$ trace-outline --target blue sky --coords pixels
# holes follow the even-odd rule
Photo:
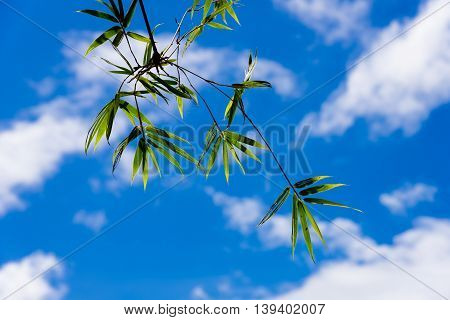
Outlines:
[[[351,186],[332,193],[328,197],[364,210],[364,214],[337,209],[320,208],[316,213],[328,242],[326,250],[317,245],[318,262],[314,265],[308,259],[305,246],[301,244],[293,261],[290,254],[288,206],[259,231],[255,226],[285,184],[278,174],[244,176],[235,170],[228,186],[220,170],[206,181],[201,175],[188,176],[184,181],[11,297],[15,298],[99,299],[280,298],[400,298],[435,299],[450,295],[450,237],[448,169],[450,142],[448,138],[450,53],[450,8],[438,0],[408,1],[270,0],[254,2],[245,1],[238,11],[241,22],[232,32],[207,31],[185,62],[203,74],[225,81],[236,79],[245,65],[245,54],[257,48],[260,59],[257,74],[274,84],[274,90],[246,95],[248,110],[260,126],[299,127],[311,125],[311,131],[303,151],[312,169],[308,175],[329,175]],[[118,83],[78,55],[107,24],[74,12],[79,9],[96,7],[95,1],[50,1],[42,2],[0,1],[0,16],[7,28],[0,53],[3,63],[2,105],[0,116],[0,292],[4,297],[28,280],[157,195],[176,184],[182,177],[174,175],[152,179],[146,192],[138,182],[131,186],[125,160],[115,178],[110,173],[111,148],[105,145],[86,157],[83,152],[85,134],[95,114],[113,93]],[[163,23],[159,38],[173,30],[173,19],[184,11],[180,1],[148,1],[152,21]],[[183,125],[172,106],[166,112],[149,105],[147,109],[155,121],[170,128]],[[183,121],[195,127],[210,123],[205,110],[190,106]],[[317,91],[317,87],[407,30],[405,34]],[[225,105],[212,91],[202,88],[219,116]],[[286,154],[288,143],[274,143],[275,151]],[[103,48],[89,58],[99,65],[98,55],[112,53]],[[301,179],[304,173],[299,166],[290,172],[294,179]],[[118,125],[117,138],[125,133]],[[145,28],[136,21],[135,30]]]

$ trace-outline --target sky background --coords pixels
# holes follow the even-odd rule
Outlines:
[[[104,144],[94,153],[84,156],[84,139],[93,118],[117,88],[118,82],[106,74],[98,57],[112,55],[106,47],[93,52],[88,61],[81,56],[97,33],[109,28],[109,23],[75,12],[79,9],[100,8],[95,1],[30,1],[0,0],[0,17],[6,29],[0,50],[3,78],[0,120],[0,295],[4,297],[96,235],[100,237],[10,297],[18,299],[250,299],[266,298],[311,299],[438,299],[450,296],[450,247],[449,188],[450,52],[450,8],[447,1],[282,0],[244,1],[238,11],[241,23],[231,32],[208,30],[185,58],[186,65],[214,80],[239,82],[248,52],[257,49],[260,57],[256,77],[273,82],[274,89],[246,95],[247,108],[257,124],[266,127],[296,128],[283,140],[272,140],[275,150],[284,156],[305,124],[312,128],[302,151],[311,167],[308,173],[297,162],[289,166],[294,181],[313,175],[331,175],[334,181],[346,183],[349,187],[329,193],[328,198],[362,209],[364,214],[335,208],[314,208],[327,242],[326,249],[316,244],[317,264],[310,262],[304,244],[300,242],[295,259],[291,259],[289,204],[261,229],[255,226],[285,185],[282,176],[273,172],[244,176],[235,169],[228,185],[221,170],[206,180],[201,175],[181,176],[152,177],[145,192],[138,180],[131,187],[129,170],[130,154],[126,154],[116,176],[110,175],[112,148]],[[210,124],[205,108],[189,107],[182,122],[173,106],[148,105],[144,109],[158,125],[177,128],[187,124],[195,127]],[[157,37],[162,41],[174,28],[174,17],[179,17],[190,1],[146,1],[153,24],[162,23]],[[220,118],[226,102],[205,87],[201,88]],[[146,207],[107,232],[101,233],[145,203]],[[127,132],[122,120],[114,131],[115,142]],[[132,29],[143,30],[140,19],[135,19]],[[147,202],[172,187],[155,201]]]

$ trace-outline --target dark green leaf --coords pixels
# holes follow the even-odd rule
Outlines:
[[[137,0],[133,0],[124,19],[124,20],[123,24],[125,28],[128,28],[130,26],[132,18],[134,14],[137,2]]]
[[[310,185],[315,183],[321,180],[328,178],[330,178],[330,176],[317,176],[302,180],[294,184],[294,187],[297,188],[303,188]]]
[[[335,202],[324,199],[312,198],[304,198],[304,202],[305,201],[312,204],[317,204],[321,205],[339,207],[349,209],[351,209],[362,213],[362,211],[358,209],[354,208]]]
[[[116,26],[114,26],[106,31],[96,39],[93,42],[89,47],[86,52],[85,55],[87,55],[93,50],[104,43],[117,34],[120,30],[120,28]]]
[[[116,18],[111,15],[107,13],[95,10],[85,9],[87,10],[81,10],[77,12],[79,12],[84,13],[97,17],[108,20],[114,22],[118,23],[119,22]]]
[[[347,186],[344,184],[323,184],[325,185],[321,185],[317,186],[302,190],[300,193],[302,196],[306,196],[312,194],[314,194],[331,190],[338,187]]]
[[[273,216],[276,214],[276,213],[282,206],[288,197],[290,193],[290,187],[286,187],[283,191],[277,198],[270,208],[269,210],[264,217],[260,222],[259,225],[260,226],[266,222]]]
[[[315,262],[315,260],[312,243],[310,235],[308,223],[306,218],[308,209],[305,204],[301,201],[297,199],[299,211],[300,219],[303,235],[307,248],[308,251],[313,262]]]

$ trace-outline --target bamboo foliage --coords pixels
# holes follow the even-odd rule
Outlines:
[[[102,9],[87,9],[78,11],[104,21],[107,27],[87,48],[86,55],[90,54],[101,46],[107,45],[113,48],[122,63],[114,63],[102,57],[103,61],[111,67],[110,72],[123,79],[113,98],[102,107],[94,120],[86,138],[85,149],[86,153],[92,148],[96,148],[103,139],[111,144],[111,136],[118,116],[124,116],[130,121],[132,129],[115,148],[112,159],[112,170],[115,171],[125,151],[129,149],[135,151],[132,166],[132,181],[140,173],[144,188],[147,187],[150,167],[161,175],[161,162],[164,158],[181,174],[183,174],[181,161],[187,161],[194,164],[207,178],[221,155],[224,175],[227,182],[230,178],[230,166],[234,161],[245,174],[244,157],[253,161],[262,162],[256,154],[257,150],[268,152],[276,161],[287,184],[261,221],[260,225],[267,223],[283,206],[288,198],[292,195],[292,251],[294,255],[299,229],[311,258],[315,259],[310,232],[310,226],[320,239],[324,240],[318,224],[309,210],[309,205],[320,205],[347,208],[351,207],[329,200],[310,196],[344,186],[343,184],[315,184],[329,176],[318,176],[292,183],[269,144],[246,110],[243,98],[246,93],[255,89],[272,88],[267,81],[252,78],[258,61],[256,54],[250,54],[246,71],[241,83],[224,84],[208,79],[185,67],[180,62],[180,58],[193,43],[206,32],[229,31],[240,24],[236,11],[239,6],[239,0],[194,0],[177,22],[172,41],[163,48],[158,47],[155,37],[159,24],[152,27],[143,0],[124,1],[120,0],[98,1]],[[156,127],[142,110],[142,105],[145,101],[176,103],[181,119],[184,115],[185,103],[191,102],[204,108],[211,118],[212,124],[205,136],[203,149],[197,158],[188,149],[190,142],[168,130]],[[224,109],[225,124],[216,118],[210,105],[193,84],[193,78],[214,88],[226,101]],[[249,121],[259,135],[260,141],[246,136],[230,129],[237,116]],[[139,11],[146,27],[146,34],[137,33],[131,29]],[[133,48],[139,45],[146,49],[140,58]]]

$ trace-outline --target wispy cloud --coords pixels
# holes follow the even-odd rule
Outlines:
[[[398,214],[405,213],[406,209],[411,208],[415,206],[421,202],[433,202],[437,189],[436,187],[432,186],[422,183],[417,183],[412,185],[407,185],[401,188],[395,190],[389,193],[384,193],[380,195],[379,199],[381,203],[393,213]]]
[[[372,136],[387,135],[400,128],[406,135],[414,134],[420,127],[422,122],[427,119],[431,111],[450,100],[450,92],[447,85],[450,81],[450,13],[448,6],[415,27],[380,51],[355,67],[344,82],[321,107],[320,111],[307,115],[300,125],[311,124],[312,135],[320,136],[341,135],[354,125],[357,119],[365,119],[369,125]],[[362,58],[419,22],[448,1],[439,0],[429,0],[422,5],[417,16],[411,19],[393,22],[374,37],[372,42],[361,56]]]
[[[347,40],[361,36],[362,32],[367,26],[367,18],[371,3],[371,0],[273,0],[274,4],[279,8],[288,12],[310,28],[314,30],[324,37],[327,43],[333,43],[338,41]]]
[[[36,252],[17,261],[10,261],[0,266],[0,295],[2,298],[7,296],[41,272],[56,264],[58,258],[51,253]],[[67,287],[62,281],[64,274],[64,266],[58,265],[48,272],[36,279],[8,298],[11,299],[20,299],[18,300],[31,299],[35,300],[44,299],[61,299],[67,291]]]
[[[233,197],[221,192],[215,191],[213,188],[209,187],[204,190],[212,199],[215,205],[222,207],[224,216],[226,217],[229,227],[239,231],[244,234],[248,234],[255,228],[259,218],[264,211],[263,203],[257,198],[247,198]]]
[[[87,212],[83,210],[81,210],[76,213],[73,218],[73,223],[76,224],[82,225],[90,229],[95,232],[96,232],[100,231],[107,222],[107,220],[106,215],[104,211],[92,212]]]
[[[441,299],[442,297],[431,289],[436,290],[443,295],[450,296],[450,220],[424,217],[415,220],[414,227],[394,237],[392,244],[388,245],[377,243],[372,239],[364,236],[358,226],[349,220],[337,219],[334,223],[362,239],[365,243],[385,257],[385,259],[330,223],[322,228],[333,253],[339,252],[340,257],[321,264],[318,270],[304,280],[302,284],[275,297],[281,299]],[[425,283],[423,284],[392,264],[388,260],[395,262],[405,270]]]

